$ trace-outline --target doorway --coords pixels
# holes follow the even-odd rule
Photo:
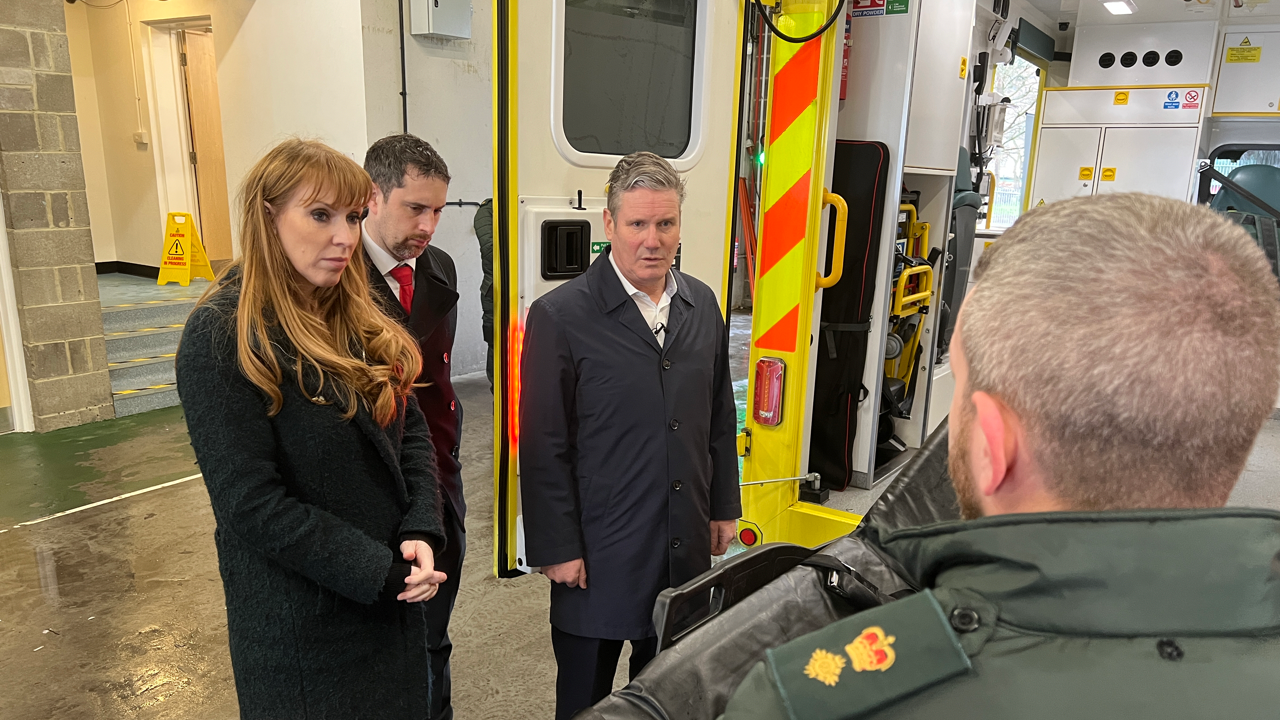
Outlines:
[[[145,44],[149,57],[148,68],[158,185],[162,215],[171,212],[192,212],[198,223],[201,239],[216,272],[230,262],[233,256],[232,237],[218,89],[214,31],[208,18],[149,24],[150,42]]]

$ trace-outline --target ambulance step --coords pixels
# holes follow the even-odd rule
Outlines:
[[[158,409],[180,405],[176,384],[161,384],[156,386],[134,390],[127,390],[113,393],[113,400],[116,417],[122,417]]]
[[[196,299],[186,299],[143,301],[102,307],[102,315],[105,334],[169,326],[183,323],[195,306]]]
[[[107,363],[113,392],[128,390],[137,390],[159,385],[175,383],[174,353],[167,353],[156,357],[147,357]]]
[[[107,358],[109,363],[141,358],[150,358],[176,352],[183,328],[183,324],[174,324],[161,327],[148,327],[135,330],[110,332],[106,333]]]

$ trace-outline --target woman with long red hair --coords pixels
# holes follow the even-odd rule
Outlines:
[[[422,363],[415,342],[399,324],[382,314],[371,299],[360,247],[360,221],[373,185],[364,170],[350,158],[318,142],[294,139],[273,148],[248,173],[241,194],[240,258],[222,273],[188,320],[176,361],[178,386],[197,458],[209,492],[217,524],[215,536],[226,599],[230,647],[242,718],[427,718],[429,705],[429,664],[422,602],[433,596],[444,577],[432,565],[443,545],[434,454],[423,415],[411,390]]]

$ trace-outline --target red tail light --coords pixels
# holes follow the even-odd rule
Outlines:
[[[524,328],[523,316],[509,326],[506,346],[508,382],[508,405],[509,409],[507,428],[511,456],[515,457],[518,450],[518,445],[520,430],[520,398],[521,382],[520,373]]]
[[[765,357],[759,359],[756,364],[753,415],[755,422],[762,425],[771,426],[779,425],[782,420],[782,413],[785,371],[785,364],[782,359]]]

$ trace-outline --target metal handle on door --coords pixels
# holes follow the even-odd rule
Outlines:
[[[848,207],[843,197],[824,188],[823,203],[824,208],[828,205],[834,205],[836,209],[836,219],[835,244],[832,255],[832,266],[830,275],[824,276],[819,272],[817,273],[816,286],[815,290],[832,287],[839,282],[842,276],[845,252],[848,211]]]

